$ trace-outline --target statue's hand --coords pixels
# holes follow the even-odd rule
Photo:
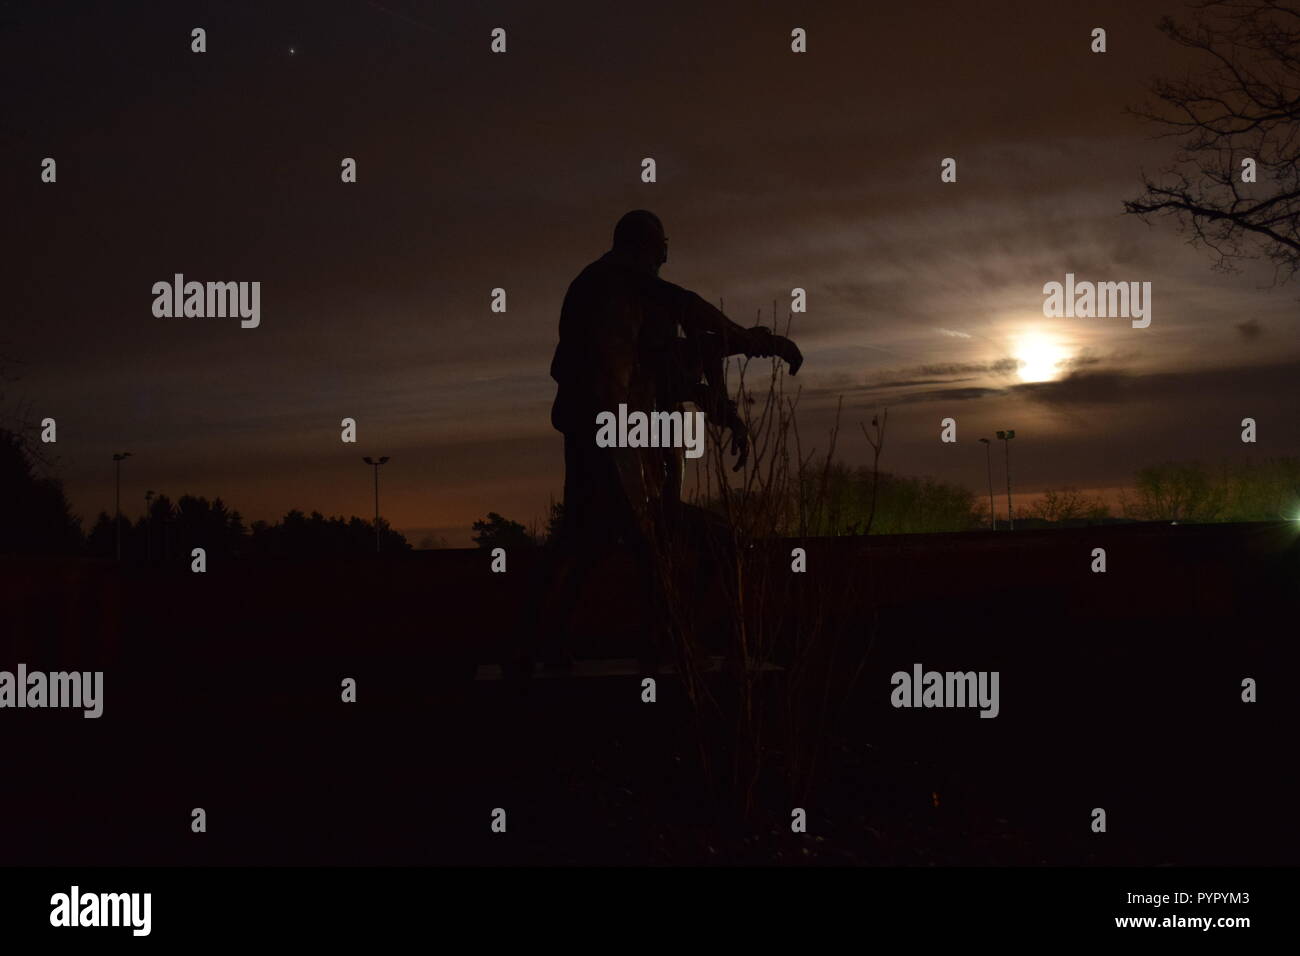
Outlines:
[[[793,341],[783,336],[773,336],[773,354],[787,362],[790,376],[796,375],[803,362],[803,357],[800,351]]]
[[[730,453],[737,456],[737,460],[733,468],[733,473],[741,470],[747,462],[749,450],[749,441],[748,430],[738,414],[737,408],[734,402],[728,402],[728,412],[726,424],[731,434]]]
[[[785,360],[792,376],[797,373],[803,362],[802,354],[793,341],[783,336],[777,335],[765,327],[756,326],[751,330],[754,340],[752,349],[749,354],[753,357],[767,357],[774,356]]]

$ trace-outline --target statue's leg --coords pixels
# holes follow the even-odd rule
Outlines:
[[[663,450],[666,462],[665,473],[665,480],[661,493],[665,506],[670,509],[674,508],[681,502],[685,475],[685,448],[670,448]],[[686,410],[679,404],[675,410],[686,414]]]
[[[639,596],[645,609],[645,625],[638,633],[638,658],[643,675],[656,675],[664,660],[670,660],[675,636],[673,613],[674,590],[673,583],[675,560],[671,552],[672,544],[671,538],[664,534],[665,527],[657,521],[655,529],[639,529],[629,542],[636,570],[636,580],[640,583]]]
[[[558,540],[549,548],[532,603],[535,622],[527,666],[530,670],[533,654],[548,664],[564,665],[571,663],[574,648],[570,636],[577,612],[598,569],[616,549],[628,544],[639,558],[639,522],[627,506],[627,495],[614,457],[603,449],[596,449],[589,435],[565,434],[566,475],[563,524]]]
[[[593,463],[578,442],[577,436],[565,434],[565,479],[562,522],[556,540],[549,542],[542,564],[534,580],[529,602],[529,620],[523,622],[526,634],[516,667],[525,676],[531,675],[535,662],[562,664],[570,658],[569,633],[584,583],[589,576],[595,561],[594,548],[591,541],[592,511],[597,506],[595,485],[599,476],[593,473]]]

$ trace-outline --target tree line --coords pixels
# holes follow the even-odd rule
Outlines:
[[[149,497],[144,515],[132,518],[124,514],[118,523],[108,512],[100,512],[88,531],[83,531],[81,518],[72,512],[61,482],[50,473],[50,465],[20,431],[0,427],[0,553],[74,554],[113,559],[117,554],[119,534],[122,560],[135,564],[158,566],[188,566],[192,549],[201,546],[209,558],[339,556],[375,552],[375,523],[359,517],[327,517],[316,510],[308,514],[294,508],[276,522],[256,521],[247,526],[239,511],[229,508],[223,500],[185,494],[174,500],[164,494]],[[380,519],[380,547],[385,554],[413,550],[405,537]]]
[[[1138,469],[1132,487],[1119,493],[1116,508],[1101,498],[1068,486],[1024,495],[1014,500],[1016,528],[1026,530],[1138,522],[1204,523],[1300,520],[1300,457],[1281,457],[1210,465],[1199,461],[1158,463]],[[801,520],[809,535],[912,534],[988,530],[989,522],[988,498],[963,486],[930,477],[903,476],[835,461],[809,469],[798,484],[795,499],[775,505],[786,514],[780,525],[786,534],[797,535]],[[562,519],[563,503],[552,502],[546,528],[530,527],[494,512],[473,524],[475,543],[482,548],[542,547],[554,539]],[[999,512],[999,527],[1005,527],[1005,510]],[[809,509],[807,502],[816,499],[818,507]],[[1004,507],[1005,499],[999,497],[997,507]]]
[[[1070,486],[1041,492],[1016,515],[1017,528],[1060,528],[1129,521],[1238,522],[1300,519],[1300,457],[1280,457],[1211,465],[1200,462],[1164,462],[1139,469],[1131,487],[1120,494],[1117,509]],[[209,557],[299,557],[374,553],[376,527],[371,520],[291,510],[276,522],[256,521],[249,524],[220,498],[184,495],[174,500],[161,494],[151,498],[143,515],[120,518],[122,560],[156,566],[188,565],[193,547],[203,547]],[[987,500],[963,486],[928,477],[901,476],[833,462],[827,467],[810,469],[796,494],[822,502],[813,514],[799,516],[799,500],[780,504],[790,513],[785,532],[794,534],[800,521],[811,535],[904,534],[971,531],[988,528]],[[0,553],[80,554],[107,559],[116,556],[118,531],[112,515],[101,511],[87,532],[71,508],[60,482],[20,432],[0,428]],[[492,512],[472,525],[478,547],[540,547],[555,539],[563,521],[563,504],[551,501],[545,526],[528,526]],[[414,550],[405,537],[380,518],[380,548],[388,554]]]

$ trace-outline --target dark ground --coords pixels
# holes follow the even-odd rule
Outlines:
[[[1279,523],[816,540],[805,543],[821,609],[868,647],[864,672],[819,738],[823,751],[811,793],[794,798],[775,771],[760,782],[750,821],[711,808],[677,678],[661,677],[657,704],[641,703],[639,677],[511,682],[473,680],[474,665],[509,658],[534,557],[513,554],[508,574],[492,574],[482,551],[429,552],[381,560],[237,563],[198,574],[126,570],[91,561],[0,558],[0,668],[105,670],[105,716],[95,721],[64,711],[0,710],[6,771],[0,793],[0,864],[730,863],[993,864],[1294,864],[1300,861],[1296,761],[1300,525]],[[1001,716],[989,721],[972,710],[894,710],[888,676],[916,662],[931,670],[1000,670]],[[618,619],[629,605],[612,568],[586,602],[586,654],[629,657]],[[808,809],[808,834],[789,833],[791,806]],[[1241,703],[1240,682],[1247,675],[1259,681],[1259,703]],[[786,694],[786,674],[764,678],[773,706]],[[1108,573],[1088,571],[1093,547],[1107,548]],[[340,703],[342,678],[358,680],[358,704]],[[1107,809],[1108,833],[1090,832],[1092,807]],[[207,810],[208,833],[190,832],[193,807]],[[508,811],[506,835],[488,828],[494,807]],[[768,752],[773,772],[788,755]]]

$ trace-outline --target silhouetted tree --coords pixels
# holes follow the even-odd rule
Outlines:
[[[86,550],[93,556],[103,558],[113,558],[115,544],[114,540],[113,519],[107,512],[101,511],[86,538]]]
[[[1237,259],[1261,258],[1272,263],[1284,282],[1300,270],[1300,4],[1263,0],[1212,0],[1193,4],[1195,12],[1189,23],[1165,17],[1159,28],[1178,45],[1204,54],[1206,67],[1198,76],[1157,82],[1152,91],[1158,103],[1130,111],[1159,125],[1162,135],[1179,139],[1179,152],[1158,178],[1143,176],[1144,195],[1125,203],[1126,212],[1145,218],[1154,215],[1172,215],[1195,242],[1214,253],[1216,268],[1231,272]],[[1256,182],[1243,182],[1243,159],[1253,163]]]
[[[1223,483],[1216,480],[1205,466],[1198,462],[1168,462],[1143,468],[1136,474],[1135,499],[1124,498],[1123,509],[1128,516],[1143,520],[1206,522],[1221,520],[1227,501],[1227,490]]]
[[[1268,458],[1260,462],[1248,460],[1228,468],[1226,476],[1227,490],[1226,519],[1232,521],[1300,520],[1300,458]]]
[[[253,523],[249,543],[251,550],[257,554],[281,557],[301,557],[373,554],[375,550],[375,525],[356,516],[346,519],[340,516],[328,518],[316,511],[306,516],[301,510],[293,509],[274,525],[259,521]],[[380,546],[385,555],[413,550],[406,538],[380,519]]]
[[[193,548],[203,547],[209,560],[216,558],[235,558],[240,554],[245,532],[239,512],[229,512],[221,498],[211,500],[184,494],[177,502],[174,515],[174,536],[170,545],[179,559],[188,562]]]
[[[1138,473],[1132,499],[1125,495],[1124,510],[1127,515],[1142,520],[1197,522],[1275,521],[1300,518],[1300,458],[1270,458],[1262,461],[1248,460],[1223,465],[1212,469],[1198,462],[1170,462],[1145,468]]]
[[[549,504],[548,517],[545,533],[544,543],[549,544],[558,541],[563,531],[564,521],[564,506],[562,500],[558,501],[552,499]]]
[[[22,432],[0,428],[0,552],[17,553],[73,553],[81,549],[83,543],[80,519],[72,513],[60,480],[41,473],[43,464],[39,454],[34,454]]]
[[[474,533],[473,539],[480,548],[489,549],[497,547],[509,548],[536,547],[536,541],[528,532],[524,525],[506,518],[494,512],[489,512],[486,519],[475,521],[472,526]]]
[[[1091,498],[1071,486],[1060,489],[1051,489],[1047,491],[1027,509],[1027,515],[1052,524],[1082,524],[1102,521],[1110,517],[1109,508],[1101,497]]]
[[[833,460],[813,462],[805,468],[794,492],[801,502],[816,500],[818,506],[786,505],[780,531],[784,534],[805,534],[819,536],[970,531],[979,526],[981,519],[976,510],[974,493],[964,487],[930,478],[901,476],[879,471],[875,465],[854,467]],[[757,497],[754,505],[764,506]]]

